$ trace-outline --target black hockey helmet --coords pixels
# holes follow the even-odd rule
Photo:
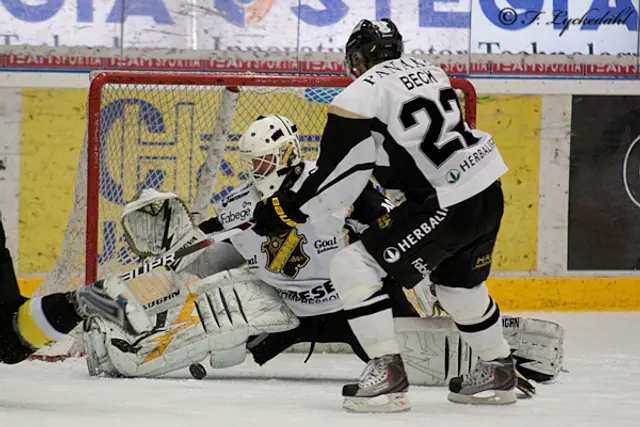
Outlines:
[[[346,44],[345,51],[345,63],[346,71],[358,76],[378,63],[388,60],[399,58],[402,54],[402,37],[394,23],[388,19],[383,19],[378,21],[362,20],[354,27]]]

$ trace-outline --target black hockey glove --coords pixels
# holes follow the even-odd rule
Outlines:
[[[297,205],[296,194],[288,190],[280,190],[272,196],[259,202],[256,206],[253,213],[253,217],[255,224],[252,229],[257,234],[263,236],[275,236],[285,233],[301,224],[306,222],[307,215],[303,214]]]

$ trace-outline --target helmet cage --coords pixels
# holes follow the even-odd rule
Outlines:
[[[279,116],[268,116],[259,118],[254,124],[261,120],[271,120],[268,128],[258,129],[249,128],[242,138],[240,144],[240,156],[242,169],[266,198],[269,193],[276,192],[284,178],[285,170],[302,162],[301,150],[296,125],[286,118]]]

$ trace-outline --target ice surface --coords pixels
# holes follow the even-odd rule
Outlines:
[[[354,356],[315,354],[305,366],[303,354],[285,354],[261,368],[250,362],[231,369],[214,371],[207,366],[210,375],[203,381],[192,380],[186,370],[171,378],[142,380],[119,380],[88,377],[83,359],[58,363],[30,362],[15,366],[0,366],[0,426],[5,427],[182,427],[261,427],[265,426],[322,427],[374,427],[415,426],[434,427],[507,426],[524,427],[555,426],[565,427],[612,426],[640,426],[640,312],[634,313],[530,313],[526,315],[559,322],[566,330],[565,367],[572,372],[561,374],[554,384],[538,385],[538,395],[533,399],[505,407],[476,407],[455,405],[447,402],[445,388],[411,388],[412,411],[400,414],[350,414],[341,410],[341,384],[358,376],[363,366]]]

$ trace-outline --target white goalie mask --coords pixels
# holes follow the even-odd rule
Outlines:
[[[269,197],[279,189],[287,175],[282,170],[297,165],[302,161],[300,144],[296,125],[286,117],[273,115],[260,118],[251,124],[240,140],[239,147],[243,168],[263,197]]]

